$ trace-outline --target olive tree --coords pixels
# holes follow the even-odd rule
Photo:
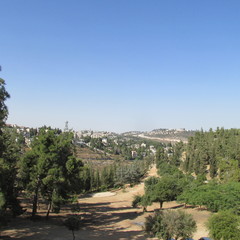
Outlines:
[[[196,223],[192,216],[189,214],[183,211],[179,210],[168,210],[166,211],[160,211],[154,214],[155,215],[150,215],[146,218],[145,227],[145,232],[146,232],[152,236],[157,237],[161,239],[167,240],[173,238],[176,240],[180,239],[184,239],[192,237],[192,235],[196,230]]]

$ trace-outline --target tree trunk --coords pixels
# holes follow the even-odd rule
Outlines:
[[[162,209],[163,205],[163,201],[158,202],[160,203],[160,209]]]
[[[74,230],[72,230],[73,240],[75,240],[75,237]]]
[[[52,201],[49,201],[47,214],[46,215],[46,220],[48,220],[49,214],[51,210],[52,206]]]
[[[37,212],[38,198],[40,183],[40,179],[38,176],[37,186],[36,186],[33,200],[32,213],[32,218],[34,218]]]

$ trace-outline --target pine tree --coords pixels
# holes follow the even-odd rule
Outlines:
[[[58,212],[61,206],[68,198],[70,194],[78,192],[80,188],[79,183],[80,179],[80,175],[83,165],[81,161],[76,159],[74,156],[72,141],[73,137],[71,133],[63,133],[59,134],[59,131],[48,128],[42,128],[39,133],[35,138],[32,144],[31,149],[23,158],[21,164],[21,176],[24,185],[29,192],[33,194],[32,217],[34,217],[37,212],[37,206],[40,196],[47,201],[48,205],[47,218],[51,210],[52,211]]]
[[[7,207],[9,208],[14,216],[20,214],[22,211],[19,202],[17,198],[18,194],[18,190],[16,186],[17,184],[17,163],[20,157],[21,150],[19,146],[16,141],[16,136],[13,132],[8,130],[5,125],[6,120],[8,115],[8,110],[5,102],[10,96],[5,88],[5,81],[0,78],[0,184],[1,206],[1,211],[0,215],[4,215],[4,213]]]

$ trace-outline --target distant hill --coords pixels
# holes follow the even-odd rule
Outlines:
[[[147,132],[140,131],[136,131],[126,132],[121,135],[126,136],[128,136],[144,138],[153,140],[161,142],[178,142],[180,141],[187,142],[188,138],[195,135],[196,131],[191,130],[179,129],[163,129],[159,128],[161,129],[155,129],[151,131],[145,131]]]
[[[77,131],[73,131],[78,138],[80,139],[88,136],[88,137],[93,138],[105,138],[107,137],[113,139],[123,138],[123,139],[127,140],[139,138],[142,138],[154,141],[161,142],[178,142],[180,141],[187,142],[188,138],[192,136],[194,136],[197,131],[193,130],[187,130],[183,128],[181,129],[174,129],[158,128],[160,129],[155,129],[151,131],[133,131],[125,132],[120,134],[113,132],[101,131],[83,130]],[[39,128],[35,128],[35,129],[23,126],[19,126],[15,124],[7,124],[8,127],[17,129],[18,132],[21,132],[24,137],[28,140],[37,135],[38,129]]]

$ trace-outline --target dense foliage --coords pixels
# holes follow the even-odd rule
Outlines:
[[[155,215],[150,215],[146,218],[145,227],[145,232],[149,234],[154,237],[158,237],[160,239],[166,240],[174,238],[175,240],[190,238],[192,235],[196,230],[196,223],[190,214],[187,214],[186,212],[179,210],[175,211],[168,210],[164,211],[160,211],[154,214]]]
[[[236,129],[227,130],[218,128],[216,131],[211,130],[207,132],[200,131],[190,138],[187,144],[180,142],[171,146],[159,147],[156,154],[156,164],[160,178],[149,178],[145,183],[145,194],[142,196],[136,196],[133,201],[133,206],[137,206],[142,205],[144,197],[150,199],[146,202],[149,206],[153,201],[160,201],[160,209],[164,201],[169,201],[177,199],[181,203],[204,207],[213,212],[219,212],[210,218],[208,226],[213,239],[239,239],[239,219],[240,211],[239,207],[240,191],[240,130]],[[162,216],[158,214],[149,218],[145,224],[153,226],[151,230],[154,235],[158,235],[161,239],[165,239],[163,232]],[[234,232],[229,229],[237,229]],[[168,235],[166,239],[172,236]]]
[[[48,215],[51,210],[58,212],[62,203],[63,203],[68,199],[69,195],[79,192],[80,173],[83,166],[82,162],[74,157],[73,146],[72,142],[73,136],[70,132],[59,133],[59,131],[48,128],[42,128],[32,142],[31,149],[24,156],[20,164],[20,174],[23,186],[27,191],[33,194],[33,201],[32,216],[36,215],[39,195],[48,203]]]
[[[120,187],[124,186],[125,184],[129,184],[133,185],[138,183],[144,176],[149,167],[150,162],[146,160],[136,160],[129,163],[123,162],[115,163],[106,166],[100,169],[97,168],[92,165],[86,166],[83,171],[81,179],[84,183],[85,191],[91,191],[106,190],[111,188]]]
[[[239,170],[240,162],[240,129],[231,129],[227,130],[219,127],[216,131],[211,130],[211,128],[209,132],[205,132],[201,131],[196,133],[195,136],[190,138],[188,143],[186,146],[186,155],[185,160],[182,166],[185,172],[193,172],[198,175],[201,174],[206,174],[209,170],[210,177],[214,177],[219,176],[221,180],[226,181],[240,181],[240,174]]]
[[[210,210],[216,212],[220,210],[226,210],[233,209],[236,214],[239,210],[240,200],[240,182],[233,182],[222,184],[214,182],[216,181],[212,181],[207,184],[199,185],[193,183],[190,187],[185,190],[178,198],[178,200],[187,204],[203,206],[207,207],[209,211]]]
[[[208,226],[211,238],[215,240],[233,240],[240,239],[240,217],[235,215],[230,211],[222,211],[218,213],[211,216],[208,222]]]
[[[5,218],[7,207],[13,216],[15,216],[21,213],[21,208],[18,201],[17,196],[18,190],[16,186],[17,172],[17,162],[19,161],[20,155],[21,150],[15,140],[14,134],[8,131],[5,127],[5,121],[8,115],[8,110],[5,104],[5,100],[11,96],[8,93],[5,88],[5,83],[3,79],[0,79],[0,225],[5,223]]]

